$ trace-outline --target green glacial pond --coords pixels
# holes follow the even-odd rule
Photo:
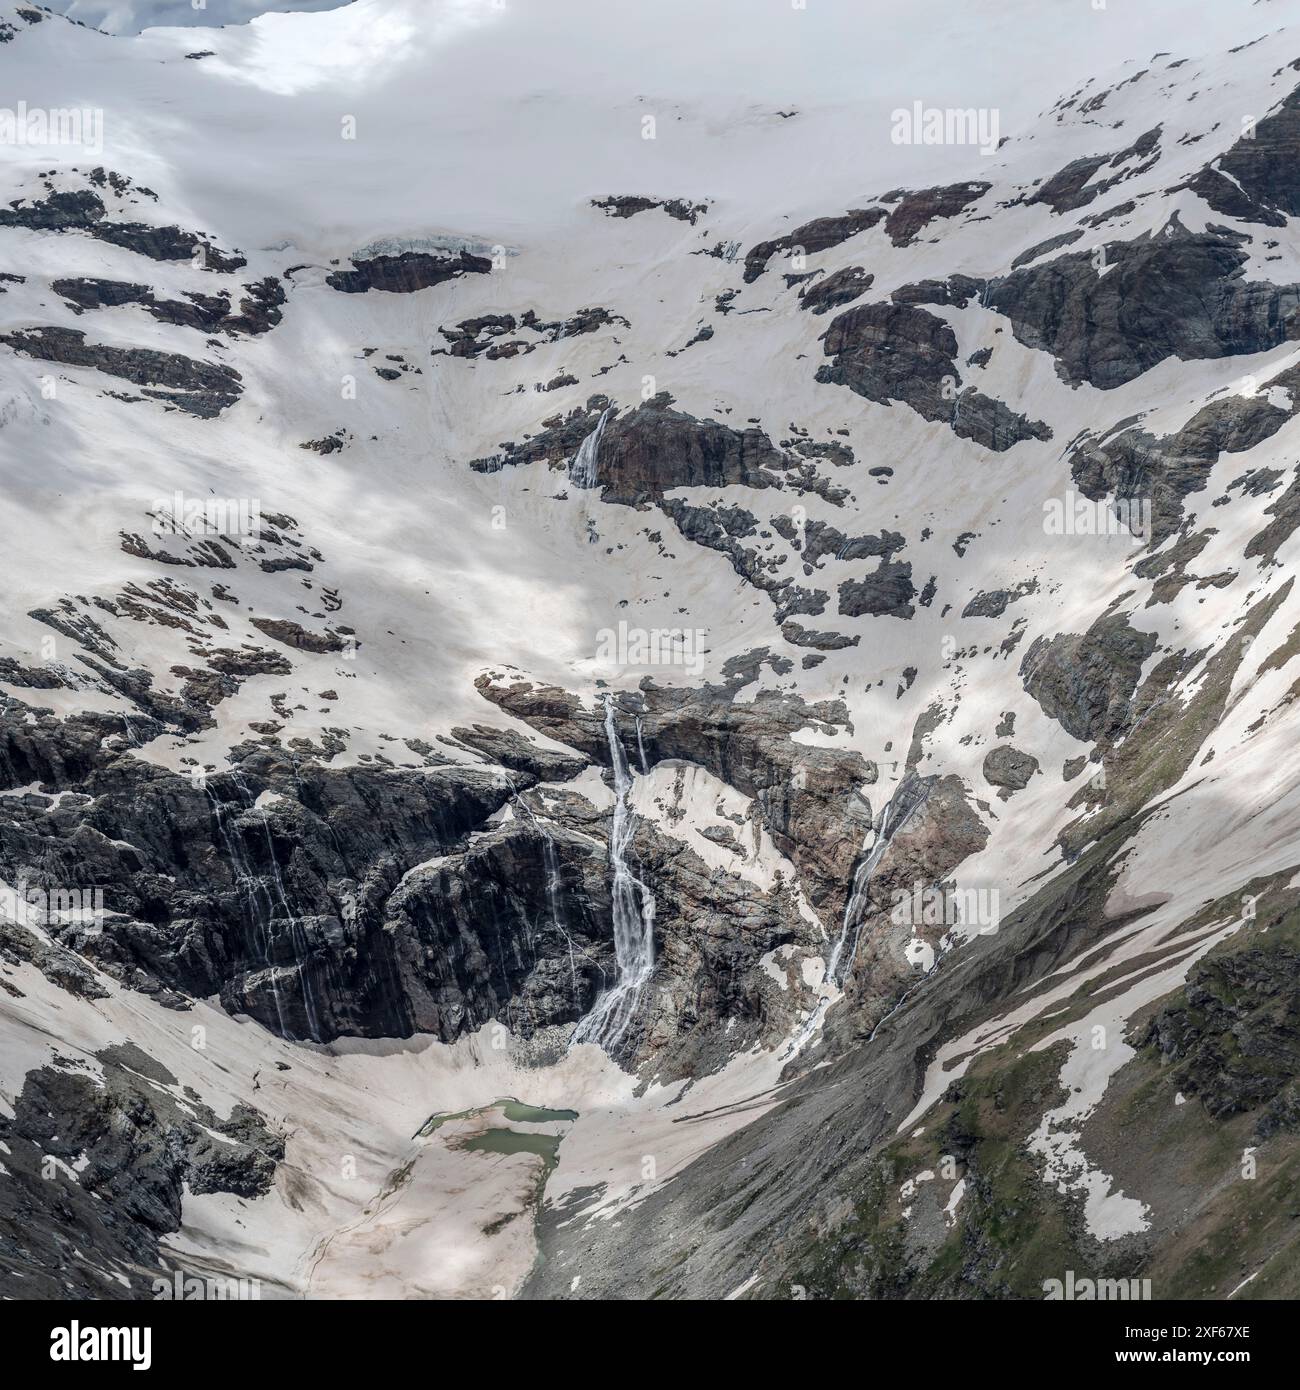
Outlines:
[[[564,1134],[533,1133],[507,1126],[514,1125],[570,1124],[579,1118],[577,1110],[550,1109],[529,1104],[514,1097],[501,1097],[489,1104],[456,1112],[438,1112],[430,1116],[417,1132],[415,1138],[430,1139],[448,1122],[499,1113],[504,1122],[465,1137],[454,1137],[449,1142],[455,1149],[499,1156],[526,1154],[540,1159],[540,1165],[533,1183],[530,1203],[534,1217],[544,1197],[546,1184],[559,1162],[559,1148]],[[507,1211],[483,1227],[483,1233],[491,1237],[516,1218],[518,1211]]]
[[[499,1107],[506,1120],[517,1123],[536,1124],[556,1122],[568,1123],[578,1119],[578,1112],[564,1109],[548,1109],[531,1105],[512,1097],[503,1097],[488,1105],[456,1112],[441,1112],[433,1114],[418,1131],[415,1137],[430,1137],[443,1125],[449,1121],[467,1118]],[[521,1147],[489,1150],[495,1152],[544,1152],[540,1149]],[[559,1144],[556,1136],[535,1136],[526,1134],[517,1136],[523,1139],[542,1139],[549,1143]],[[473,1149],[486,1147],[478,1142],[468,1142],[465,1147]],[[516,1134],[509,1130],[495,1130],[487,1132],[501,1134]]]
[[[572,1122],[578,1118],[578,1112],[572,1110],[554,1109],[547,1109],[530,1105],[513,1098],[504,1098],[500,1103],[506,1120],[523,1123]]]
[[[527,1153],[541,1157],[548,1172],[558,1161],[559,1136],[523,1133],[514,1130],[501,1128],[491,1128],[467,1140],[460,1146],[469,1151],[478,1151],[501,1155]]]

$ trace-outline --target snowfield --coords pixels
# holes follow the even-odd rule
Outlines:
[[[297,902],[305,848],[287,849],[302,804],[339,840],[349,824],[300,775],[489,779],[498,805],[456,834],[429,814],[423,848],[319,874],[347,930],[384,896],[439,924],[463,919],[431,900],[447,876],[458,913],[490,916],[502,960],[520,949],[505,904],[536,890],[539,933],[567,933],[545,991],[560,991],[587,946],[575,918],[630,861],[661,909],[657,935],[596,963],[605,990],[638,971],[632,1053],[572,1017],[529,1031],[465,981],[515,979],[488,946],[443,951],[468,1005],[436,992],[440,1026],[312,1039],[239,1010],[216,989],[176,1005],[46,915],[26,924],[45,954],[0,936],[0,1117],[20,1132],[29,1076],[67,1070],[106,1094],[123,1068],[181,1112],[256,1110],[285,1146],[262,1193],[185,1188],[179,1227],[160,1234],[160,1268],[260,1281],[263,1298],[492,1298],[653,1294],[650,1268],[619,1272],[619,1242],[686,1241],[700,1193],[734,1195],[779,1152],[810,1155],[764,1194],[773,1240],[741,1239],[743,1203],[672,1290],[711,1297],[785,1297],[804,1231],[836,1232],[852,1206],[834,1166],[926,1131],[953,1084],[1049,1051],[1057,1088],[1016,1141],[1046,1192],[1077,1205],[1094,1252],[1166,1238],[1164,1207],[1088,1147],[1118,1078],[1152,1055],[1146,1026],[1203,964],[1257,931],[1256,899],[1289,907],[1300,866],[1293,518],[1300,332],[1275,326],[1296,312],[1300,249],[1293,216],[1265,224],[1212,206],[1196,180],[1296,91],[1300,5],[1222,0],[1188,27],[1186,7],[1030,3],[922,11],[890,4],[612,6],[578,0],[358,0],[335,9],[111,36],[23,4],[0,12],[0,58],[15,103],[102,112],[103,147],[0,145],[0,452],[7,516],[0,678],[12,768],[46,712],[105,720],[84,761],[0,791],[0,871],[12,897],[47,864],[22,814],[59,826],[48,842],[117,852],[150,887],[149,931],[183,937],[186,968],[226,968],[200,931],[233,879],[244,911],[266,899],[262,957],[222,987],[295,989],[274,923],[337,944],[330,909]],[[1242,308],[1230,349],[1168,354],[1119,385],[1069,380],[1055,318],[1027,329],[999,297],[1020,271],[1085,255],[1139,296],[1123,250],[1186,237],[1238,247],[1241,263],[1213,285],[1285,287],[1275,317]],[[1047,516],[1108,510],[1082,494],[1077,453],[1137,430],[1196,454],[1188,422],[1266,404],[1286,419],[1208,461],[1163,538],[1050,527]],[[928,326],[878,329],[894,362],[923,330],[944,378],[1045,427],[997,450],[958,430],[963,416],[828,377],[832,324],[880,304],[916,304]],[[112,830],[107,756],[226,797],[252,747],[272,760],[233,819],[265,841],[275,882],[210,830],[202,859],[164,780],[146,784],[179,847],[170,869]],[[880,1083],[876,1134],[852,1127],[821,1168],[808,1108],[931,1016],[942,1019]],[[697,443],[680,473],[624,502],[617,471],[669,466],[664,412],[715,424],[736,458],[770,446],[787,462],[700,484],[713,444]],[[919,930],[869,896],[922,881],[952,894],[995,891],[999,920]],[[275,535],[222,536],[222,563],[158,519],[176,496],[252,506]],[[1081,863],[1091,875],[1050,954],[1033,938],[990,987],[971,976]],[[892,141],[891,114],[914,104],[995,114],[997,148]],[[1045,690],[1065,635],[1092,634],[1118,613],[1143,642],[1078,664]],[[619,630],[692,634],[691,663],[621,661]],[[986,1211],[969,1169],[936,1195],[935,1241]],[[161,353],[214,369],[232,395],[212,408],[164,378]],[[426,287],[346,285],[390,259],[459,267]],[[878,220],[823,247],[754,247],[873,206]],[[157,1271],[91,1250],[81,1264],[106,1298]],[[898,231],[900,196],[969,183],[981,191]],[[505,856],[500,897],[470,862],[537,835],[560,865]],[[832,819],[801,820],[828,769],[857,755]],[[880,814],[906,779],[928,779],[926,813],[901,829]],[[706,695],[705,713],[636,707],[643,682]],[[802,298],[858,266],[870,286],[818,314]],[[1083,201],[1033,199],[1065,168],[1092,159]],[[254,284],[283,294],[266,326],[228,323]],[[31,214],[75,193],[105,210],[73,226]],[[805,713],[760,729],[766,755],[745,752],[742,721],[778,707]],[[0,1282],[13,1298],[41,1261],[0,1250]],[[98,363],[49,357],[57,332],[83,334]],[[380,835],[397,813],[361,780],[363,816]],[[71,990],[47,964],[64,950],[98,985]],[[1232,1271],[1214,1277],[1217,1298],[1278,1288]],[[598,730],[618,704],[626,787]],[[913,1227],[928,1171],[898,1170]],[[988,775],[1003,745],[1022,755],[1020,784]],[[1132,339],[1161,332],[1159,304],[1121,325]],[[121,1060],[130,1045],[164,1069],[165,1083]],[[141,974],[178,994],[158,948]],[[508,1100],[574,1118],[511,1120]],[[537,708],[502,695],[524,681],[548,694]],[[777,744],[804,758],[786,795]],[[365,969],[349,939],[328,968]],[[194,251],[149,254],[179,228]],[[401,967],[434,969],[424,936]]]

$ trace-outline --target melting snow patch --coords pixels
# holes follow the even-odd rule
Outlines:
[[[949,1226],[956,1226],[956,1211],[964,1196],[966,1188],[966,1178],[962,1177],[955,1185],[944,1209],[945,1220]]]

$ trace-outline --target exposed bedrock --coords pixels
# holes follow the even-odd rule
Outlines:
[[[0,1211],[0,1262],[22,1276],[25,1297],[53,1299],[145,1299],[155,1296],[154,1279],[172,1280],[160,1261],[159,1238],[180,1229],[184,1195],[222,1192],[253,1200],[267,1193],[285,1152],[284,1138],[270,1130],[260,1112],[240,1103],[222,1120],[190,1090],[179,1100],[177,1079],[131,1042],[107,1047],[94,1059],[103,1076],[46,1066],[28,1072],[9,1116],[0,1115],[0,1137],[4,1142],[6,1201]]]
[[[1288,218],[1300,215],[1300,164],[1296,156],[1300,141],[1300,87],[1291,93],[1275,113],[1258,121],[1253,130],[1235,143],[1224,155],[1201,170],[1186,186],[1201,196],[1217,213],[1249,222],[1275,227],[1285,227]]]
[[[334,770],[285,754],[250,749],[234,769],[212,775],[205,786],[101,746],[115,719],[22,722],[22,706],[11,706],[0,723],[0,764],[7,786],[39,785],[70,793],[56,803],[41,793],[15,799],[0,841],[0,873],[9,883],[102,890],[106,918],[100,931],[71,922],[51,925],[51,933],[133,987],[200,997],[217,994],[284,1035],[325,1040],[341,1033],[404,1037],[426,1018],[401,971],[405,928],[418,940],[425,918],[386,918],[387,903],[408,870],[439,855],[466,850],[468,836],[515,794],[504,776],[485,767],[437,767],[414,772],[364,767]],[[470,1013],[495,985],[490,972],[457,981]],[[458,921],[450,903],[441,925],[453,938],[482,924]],[[466,866],[489,877],[498,860],[482,854]],[[542,883],[540,840],[532,867]],[[443,1022],[443,1036],[455,1036],[459,1027]],[[456,1004],[448,995],[445,1018],[453,1018]]]
[[[883,201],[892,205],[884,229],[895,247],[910,245],[925,228],[936,219],[948,219],[959,214],[989,191],[991,184],[981,181],[971,181],[916,190],[898,190],[884,195]]]
[[[1188,360],[1258,353],[1300,336],[1300,285],[1247,281],[1244,269],[1249,257],[1241,235],[1222,228],[1190,233],[1174,215],[1161,231],[1132,241],[1105,244],[1103,263],[1091,252],[1070,253],[991,282],[984,295],[984,305],[1008,317],[1018,342],[1054,355],[1059,375],[1071,384],[1086,382],[1105,390],[1120,386],[1171,357]]]
[[[877,224],[885,218],[888,210],[882,207],[872,207],[864,209],[853,209],[841,215],[819,218],[802,225],[784,236],[757,244],[746,253],[743,279],[749,284],[763,274],[770,259],[779,253],[800,248],[806,254],[814,254],[840,244],[856,234]]]
[[[800,307],[819,315],[850,302],[865,293],[873,283],[875,277],[858,266],[849,266],[813,283],[801,291],[799,297]]]
[[[845,1002],[827,1017],[826,1032],[833,1043],[849,1046],[870,1034],[908,986],[914,984],[923,970],[906,954],[909,944],[921,940],[934,951],[953,926],[952,922],[927,920],[925,911],[913,911],[918,887],[923,891],[944,882],[967,857],[981,850],[988,841],[989,831],[972,805],[960,777],[951,775],[923,779],[923,800],[890,839],[871,875],[858,917],[849,923],[844,976]]]
[[[986,781],[999,789],[999,793],[1004,799],[1016,791],[1024,789],[1039,768],[1038,759],[1005,743],[989,751],[982,762],[982,772]]]
[[[660,499],[667,490],[683,487],[722,487],[740,485],[757,488],[778,485],[789,462],[763,431],[752,427],[737,431],[719,422],[699,419],[670,407],[666,397],[656,397],[628,413],[611,419],[602,433],[596,461],[595,477],[603,501],[633,505]]]
[[[1161,438],[1133,426],[1100,442],[1088,440],[1076,446],[1072,454],[1072,476],[1083,494],[1094,501],[1110,495],[1126,502],[1151,502],[1151,545],[1159,545],[1177,530],[1183,519],[1186,497],[1202,490],[1221,455],[1243,453],[1275,435],[1300,407],[1295,395],[1300,386],[1300,371],[1293,369],[1271,379],[1266,386],[1285,388],[1294,404],[1284,407],[1273,403],[1266,389],[1253,396],[1233,395],[1206,404],[1176,433]]]
[[[801,251],[809,256],[831,248],[884,221],[886,233],[895,247],[907,246],[934,220],[956,216],[982,197],[992,186],[980,180],[917,190],[896,190],[884,195],[881,201],[888,205],[849,210],[842,214],[815,219],[782,236],[756,244],[746,253],[743,279],[749,284],[764,273],[771,258],[779,253]]]
[[[818,382],[840,384],[877,403],[903,402],[927,420],[946,422],[960,437],[972,439],[1000,453],[1024,439],[1050,439],[1051,431],[1044,423],[1030,420],[971,387],[959,391],[962,379],[955,361],[959,348],[952,328],[944,319],[908,303],[876,303],[851,308],[834,320],[823,339],[824,352],[831,362],[817,370]]]
[[[122,348],[86,342],[82,331],[56,327],[37,327],[0,335],[0,343],[35,359],[91,369],[132,382],[143,389],[144,394],[203,418],[214,418],[238,399],[242,389],[240,375],[232,366],[198,361],[182,355],[141,348]]]
[[[877,769],[854,750],[798,744],[792,735],[809,726],[835,732],[846,724],[846,710],[836,702],[807,705],[800,697],[759,690],[750,703],[735,703],[735,687],[707,685],[697,689],[659,687],[646,679],[638,691],[615,696],[616,723],[631,760],[637,766],[643,750],[647,768],[667,759],[696,763],[757,802],[764,825],[804,879],[812,904],[838,926],[857,855],[871,824],[871,808],[860,790],[876,781]],[[581,750],[595,761],[608,765],[609,753],[602,708],[585,709],[578,697],[559,688],[522,681],[504,684],[483,676],[477,683],[484,696],[543,734]]]
[[[909,620],[914,612],[913,601],[916,596],[911,563],[882,561],[876,571],[860,579],[843,581],[839,587],[838,612],[844,616],[892,616]]]
[[[580,1020],[617,976],[609,885],[609,813],[555,782],[535,792],[536,770],[570,778],[588,763],[574,754],[525,753],[521,737],[461,730],[511,769],[446,764],[413,771],[375,767],[329,769],[303,757],[247,746],[234,766],[198,784],[104,747],[116,717],[27,721],[16,703],[0,723],[0,768],[5,786],[45,786],[12,799],[0,839],[0,878],[31,893],[68,888],[102,894],[103,921],[53,914],[45,928],[54,944],[0,940],[0,953],[17,951],[61,987],[93,998],[104,992],[86,962],[173,1010],[210,996],[285,1037],[326,1041],[342,1036],[401,1037],[427,1032],[447,1043],[496,1019],[523,1037]],[[620,1055],[656,1061],[668,1075],[721,1064],[740,1040],[776,1040],[791,1021],[758,959],[776,947],[818,934],[801,913],[793,882],[763,886],[709,866],[683,842],[638,816],[633,849],[638,871],[656,896],[655,970]],[[780,804],[778,819],[797,835],[817,818],[817,787],[831,780],[838,756],[811,749],[810,797]],[[735,756],[752,762],[759,754],[742,737]],[[737,1019],[726,1045],[715,1030]]]
[[[102,197],[89,190],[50,192],[44,200],[20,199],[0,209],[0,227],[19,227],[48,232],[80,232],[105,242],[119,246],[156,261],[191,260],[199,269],[231,273],[247,263],[243,256],[221,252],[204,236],[176,227],[110,220]]]
[[[655,968],[618,1051],[621,1059],[649,1063],[662,1081],[707,1074],[752,1045],[774,1046],[788,1034],[802,993],[780,988],[759,961],[778,947],[797,944],[817,949],[821,936],[800,912],[794,884],[779,883],[770,888],[710,866],[694,851],[650,821],[638,818],[631,848],[637,875],[652,888],[655,899]]]
[[[492,260],[466,252],[437,254],[410,251],[395,255],[381,255],[366,259],[352,259],[352,269],[333,272],[326,277],[326,283],[336,290],[346,293],[363,293],[373,289],[393,293],[413,293],[464,275],[489,273],[492,268]]]
[[[1056,720],[1073,736],[1086,742],[1110,742],[1128,729],[1133,715],[1133,699],[1145,661],[1155,649],[1157,636],[1132,628],[1126,615],[1111,613],[1100,618],[1083,634],[1060,634],[1036,639],[1022,659],[1020,671],[1026,691],[1037,701],[1047,715]]]
[[[281,283],[273,277],[245,285],[237,308],[233,308],[229,291],[212,296],[188,292],[182,300],[159,299],[148,285],[105,279],[81,277],[53,280],[51,288],[71,304],[76,312],[136,304],[159,321],[208,333],[214,332],[262,334],[280,323],[285,296]]]

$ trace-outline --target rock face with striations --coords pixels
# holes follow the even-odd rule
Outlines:
[[[0,950],[34,962],[63,988],[102,996],[87,963],[173,1009],[216,995],[229,1012],[248,1015],[282,1037],[327,1042],[343,1036],[388,1038],[427,1034],[449,1043],[495,1019],[523,1038],[578,1022],[617,972],[610,926],[609,813],[553,782],[544,798],[531,791],[539,773],[567,779],[589,765],[584,756],[528,749],[520,735],[461,732],[512,767],[432,766],[416,773],[380,768],[327,769],[310,758],[246,747],[239,762],[200,785],[103,748],[103,721],[27,722],[19,711],[1,724],[0,767],[6,784],[93,788],[93,795],[37,793],[13,802],[0,854],[0,878],[33,886],[88,882],[103,892],[106,919],[99,930],[75,920],[49,923],[52,946],[0,936]],[[768,996],[759,957],[810,932],[790,884],[759,893],[739,878],[728,879],[648,822],[638,821],[634,848],[656,893],[656,969],[646,1006],[624,1044],[631,1056],[655,1056],[667,1075],[722,1063],[730,1054],[714,1034],[728,1019],[743,1016],[747,1035],[772,1041],[790,1021]],[[857,756],[809,749],[808,795],[789,802],[769,789],[773,824],[808,839],[835,809],[852,825],[853,810],[837,806],[868,771]],[[758,728],[730,750],[751,760],[753,781],[788,779],[797,747],[761,766]],[[683,740],[653,721],[646,742],[657,763]],[[597,719],[589,744],[608,758],[608,743]]]

